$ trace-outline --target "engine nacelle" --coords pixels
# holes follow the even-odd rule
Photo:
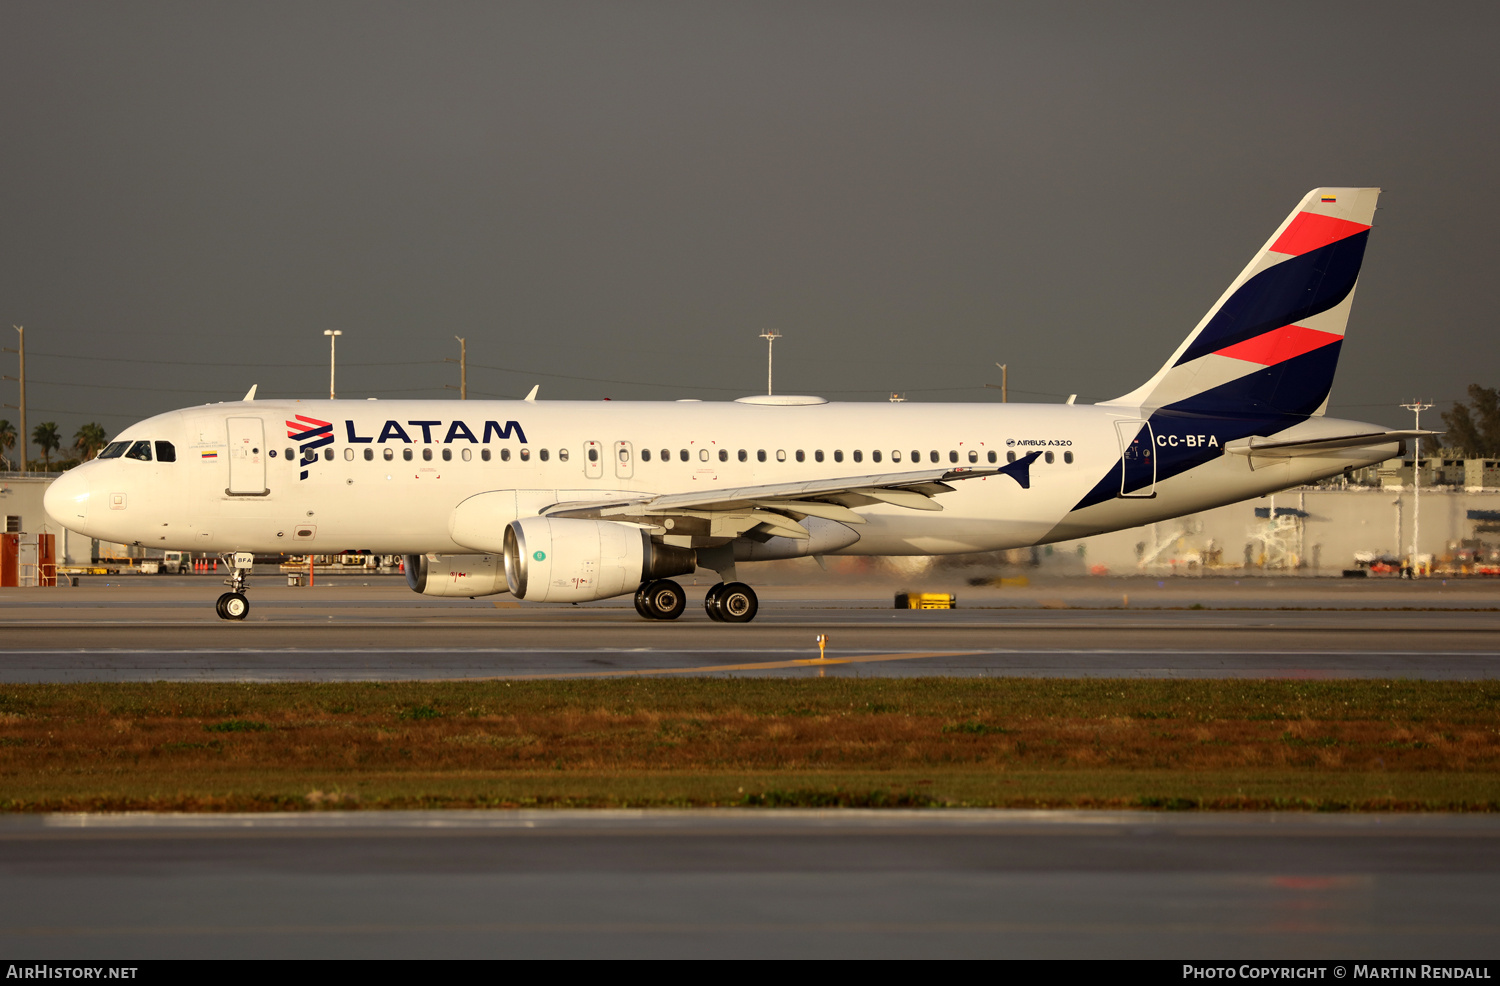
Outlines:
[[[501,557],[495,554],[475,555],[456,555],[424,554],[404,556],[405,574],[408,586],[414,591],[426,595],[453,597],[473,597],[509,592]]]
[[[504,569],[508,588],[519,599],[542,602],[578,602],[608,598],[634,592],[641,584],[650,580],[692,573],[697,568],[694,550],[653,543],[645,530],[620,523],[539,516],[515,520],[506,526],[504,536]]]

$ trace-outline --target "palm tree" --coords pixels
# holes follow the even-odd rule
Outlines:
[[[61,438],[55,422],[43,422],[33,429],[32,442],[42,450],[44,458],[44,470],[50,472],[50,453],[60,448],[61,444]]]
[[[13,466],[8,457],[2,454],[14,446],[16,437],[16,428],[8,419],[0,419],[0,460],[3,460],[7,468],[12,468]]]
[[[83,460],[92,459],[107,442],[107,435],[102,426],[96,422],[91,422],[80,427],[75,435],[75,447],[79,452]]]

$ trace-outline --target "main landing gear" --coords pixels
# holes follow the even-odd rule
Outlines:
[[[758,611],[758,599],[752,588],[741,582],[717,583],[710,589],[705,599],[705,609],[709,617],[717,622],[744,623],[751,621]],[[665,579],[645,583],[636,592],[634,601],[637,612],[646,619],[661,620],[675,620],[684,613],[686,600],[682,587],[674,581]]]
[[[754,619],[758,611],[758,598],[751,587],[741,582],[721,582],[710,588],[705,598],[705,609],[709,617],[717,622],[736,623],[747,623]]]
[[[232,590],[223,594],[216,601],[216,612],[221,619],[238,621],[246,619],[249,609],[249,603],[246,593],[248,572],[253,562],[253,556],[247,553],[238,553],[231,559],[227,559],[230,563],[230,576],[224,583]]]
[[[661,620],[676,620],[685,610],[686,598],[682,588],[677,582],[667,579],[662,579],[643,584],[636,592],[634,601],[637,612],[646,619]]]

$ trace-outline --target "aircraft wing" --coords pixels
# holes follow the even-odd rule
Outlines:
[[[610,500],[561,502],[542,511],[548,517],[611,520],[684,533],[733,538],[759,527],[767,534],[803,539],[810,535],[798,522],[807,515],[849,524],[863,524],[866,520],[851,508],[881,503],[922,510],[942,510],[933,497],[953,490],[952,482],[1008,474],[1024,489],[1030,486],[1029,467],[1042,453],[1033,452],[1000,468],[958,468],[921,470],[812,481],[709,490]]]
[[[1397,431],[1373,432],[1327,438],[1273,442],[1228,446],[1225,451],[1235,454],[1271,458],[1314,456],[1343,449],[1378,446],[1409,439],[1429,437],[1440,433],[1423,430],[1399,430]]]

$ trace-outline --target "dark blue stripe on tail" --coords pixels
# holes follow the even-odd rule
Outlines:
[[[1255,275],[1237,290],[1223,305],[1178,361],[1179,365],[1234,344],[1331,309],[1344,300],[1354,288],[1361,266],[1368,235],[1366,230],[1352,236],[1285,261]]]

